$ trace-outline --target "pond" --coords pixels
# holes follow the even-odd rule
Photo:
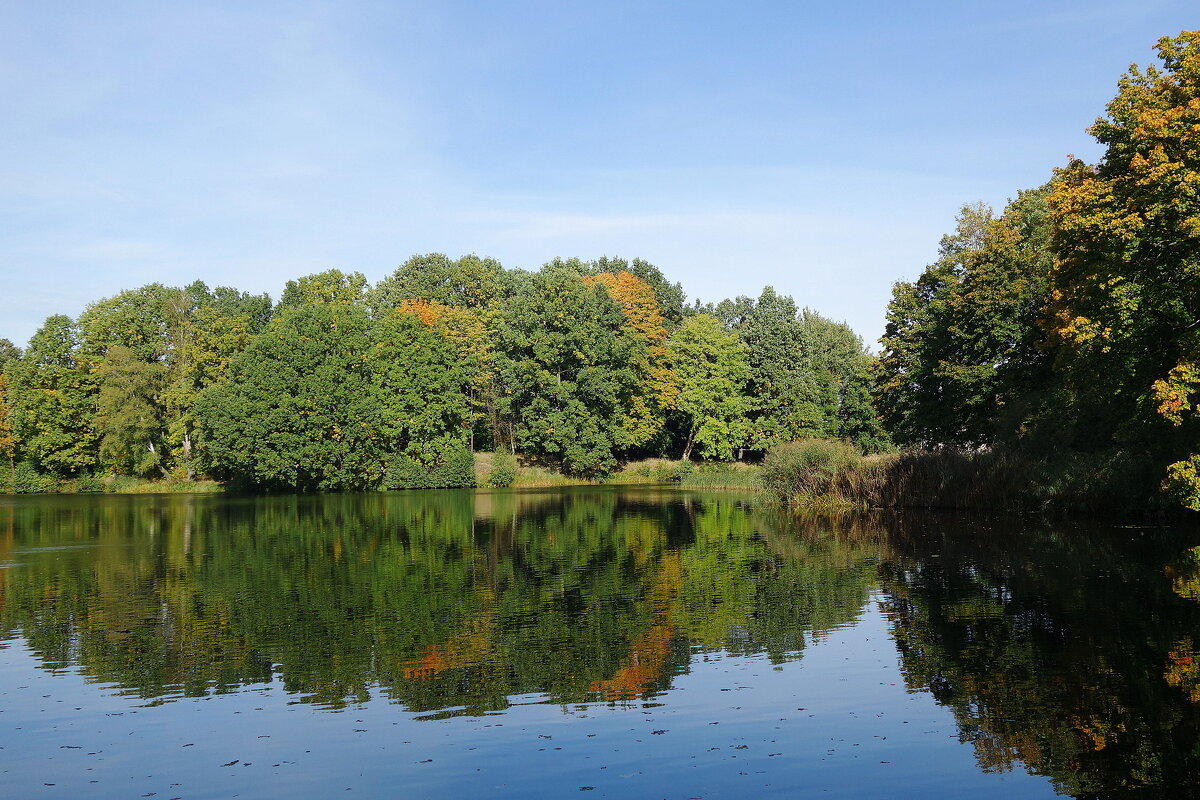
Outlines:
[[[1176,796],[1193,793],[1200,778],[1200,533],[1176,529],[925,514],[801,517],[737,495],[656,488],[584,488],[528,491],[441,491],[309,496],[0,496],[0,797],[559,797],[706,798],[760,796],[889,797],[1085,797],[1148,787]]]

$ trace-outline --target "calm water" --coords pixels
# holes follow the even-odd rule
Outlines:
[[[1200,793],[1200,533],[1151,527],[1121,529],[927,515],[802,520],[732,496],[656,490],[571,489],[541,492],[426,492],[308,497],[0,497],[0,797],[537,797],[708,798],[764,795],[842,797],[1001,797],[1094,796],[1149,786],[1170,797]]]

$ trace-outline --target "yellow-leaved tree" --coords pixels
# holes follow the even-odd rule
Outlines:
[[[635,365],[643,390],[633,397],[621,426],[625,434],[624,447],[637,447],[647,444],[663,429],[666,412],[674,408],[679,392],[679,382],[671,367],[667,345],[668,335],[662,310],[651,285],[628,271],[622,270],[616,273],[604,272],[582,278],[588,284],[600,283],[623,313],[628,328],[647,345]]]
[[[1138,445],[1168,467],[1164,487],[1187,506],[1200,511],[1200,428],[1196,398],[1200,385],[1200,30],[1161,39],[1157,45],[1162,67],[1133,68],[1120,80],[1118,93],[1090,131],[1107,149],[1095,166],[1075,160],[1057,173],[1049,199],[1058,261],[1051,275],[1052,296],[1047,328],[1057,354],[1057,365],[1068,380],[1075,407],[1065,412],[1094,421],[1098,434]]]

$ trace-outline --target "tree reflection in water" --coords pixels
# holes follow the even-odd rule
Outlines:
[[[419,712],[477,713],[504,709],[513,695],[540,694],[554,704],[640,698],[663,692],[699,649],[764,653],[777,662],[798,656],[808,637],[853,620],[863,607],[875,580],[876,551],[871,544],[814,536],[804,544],[784,533],[788,523],[772,512],[751,510],[733,497],[586,490],[552,493],[462,491],[254,498],[52,498],[7,509],[7,545],[20,551],[21,569],[5,570],[0,623],[7,635],[21,634],[49,669],[72,668],[148,699],[216,693],[275,679],[307,701],[338,708],[380,692]]]
[[[48,670],[70,669],[153,703],[277,682],[304,702],[335,710],[379,695],[430,718],[498,712],[514,702],[585,703],[661,699],[696,658],[720,652],[790,661],[832,631],[852,624],[874,597],[889,620],[907,686],[949,707],[984,770],[1023,768],[1049,776],[1061,792],[1084,796],[1141,788],[1194,786],[1200,773],[1200,556],[1196,536],[1160,528],[1098,529],[1094,526],[922,515],[801,518],[721,494],[588,488],[545,492],[421,492],[287,497],[21,498],[0,508],[0,562],[16,565],[0,571],[0,637],[23,639]]]
[[[955,713],[961,738],[973,744],[981,768],[1002,771],[1024,764],[1030,771],[1051,777],[1060,792],[1085,796],[1149,787],[1190,787],[1200,780],[1200,697],[1197,691],[1192,632],[1200,630],[1200,607],[1189,583],[1200,576],[1196,551],[1186,547],[1197,538],[1160,528],[1102,529],[1092,525],[901,517],[890,520],[890,553],[880,570],[888,614],[909,689],[926,690]]]

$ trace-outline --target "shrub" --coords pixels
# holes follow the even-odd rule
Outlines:
[[[18,462],[13,470],[10,480],[10,487],[17,493],[48,493],[56,491],[58,487],[58,481],[54,476],[40,473],[31,462]]]
[[[93,474],[88,474],[80,477],[76,480],[74,488],[76,492],[83,493],[99,493],[104,492],[105,488],[104,480],[101,476]]]
[[[683,460],[676,465],[671,471],[669,477],[670,480],[677,483],[682,483],[695,472],[695,465],[689,460]]]
[[[431,488],[459,488],[472,487],[476,485],[473,453],[467,447],[459,445],[450,447],[431,457],[428,463],[407,455],[399,454],[393,457],[384,479],[384,489]]]
[[[506,488],[512,486],[517,474],[517,463],[515,457],[507,451],[498,451],[492,457],[490,470],[487,477],[487,484],[494,488]]]
[[[838,477],[858,464],[860,457],[858,451],[851,445],[840,440],[807,439],[781,445],[771,450],[763,461],[762,479],[766,488],[785,500],[827,498],[833,490]]]

